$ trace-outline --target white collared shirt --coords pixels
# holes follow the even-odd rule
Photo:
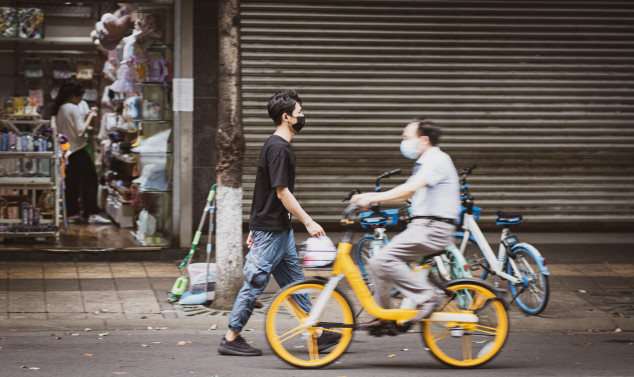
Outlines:
[[[422,177],[427,185],[417,190],[412,197],[411,206],[411,211],[413,216],[433,216],[442,218],[455,219],[459,218],[460,208],[460,197],[459,179],[458,174],[450,156],[436,147],[431,147],[421,155],[414,165],[414,171],[408,181],[415,177]]]

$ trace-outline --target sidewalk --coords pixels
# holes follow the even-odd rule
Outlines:
[[[214,326],[225,329],[229,312],[212,310],[202,306],[185,307],[167,302],[168,293],[179,274],[176,261],[96,262],[0,261],[0,332],[15,330],[39,330],[59,327],[80,331],[87,328],[94,330],[164,328],[183,328],[204,330]],[[539,236],[526,234],[521,237],[537,246],[549,259],[551,297],[547,309],[539,317],[523,315],[514,304],[510,312],[512,331],[612,331],[618,328],[624,331],[634,331],[634,234],[604,235],[592,237],[588,235],[551,234]],[[263,328],[265,308],[256,309],[247,327],[257,329]],[[277,289],[273,280],[260,299],[265,306]],[[327,276],[325,272],[306,272],[307,277],[316,275]],[[297,234],[298,243],[305,239],[305,235]],[[602,262],[593,262],[583,259],[591,257]],[[365,320],[368,313],[362,313],[360,320]],[[573,239],[580,242],[572,244]]]

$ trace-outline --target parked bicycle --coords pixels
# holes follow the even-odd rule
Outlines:
[[[381,250],[381,248],[389,243],[389,238],[387,234],[388,228],[406,226],[410,219],[409,207],[382,210],[378,204],[372,210],[360,213],[359,218],[362,229],[372,229],[372,233],[367,233],[358,243],[356,249],[356,259],[365,282],[372,288],[371,278],[366,268],[370,258]],[[438,273],[444,281],[462,277],[468,278],[472,277],[466,260],[457,248],[453,245],[448,245],[444,253],[436,255],[434,259],[434,271]],[[381,192],[380,180],[402,173],[400,168],[380,174],[376,179],[374,192]],[[360,190],[356,189],[346,195],[344,200],[349,201],[353,194],[360,193]],[[399,292],[394,290],[393,295]]]
[[[346,208],[341,223],[346,228],[336,253],[332,253],[335,259],[324,260],[325,268],[330,269],[331,277],[327,280],[306,280],[286,286],[275,296],[267,312],[265,329],[267,341],[276,355],[288,364],[301,368],[320,368],[332,363],[342,355],[350,344],[355,326],[355,319],[350,301],[337,286],[344,276],[352,288],[353,293],[367,312],[379,319],[393,321],[405,332],[410,326],[406,322],[417,314],[417,310],[408,308],[386,309],[377,305],[350,255],[354,228],[354,215],[359,207],[353,203]],[[427,348],[436,359],[452,367],[467,368],[480,366],[492,360],[501,350],[507,338],[508,332],[507,310],[500,291],[480,280],[463,278],[441,283],[439,279],[432,276],[430,280],[447,295],[433,314],[422,322],[422,337]],[[337,344],[322,353],[319,352],[317,339],[324,331],[342,335]],[[297,301],[307,296],[313,303],[310,313],[304,313]],[[423,264],[423,269],[430,269],[430,264]]]
[[[546,308],[549,297],[549,271],[546,265],[546,260],[536,248],[528,243],[520,242],[517,237],[511,233],[510,228],[521,223],[523,219],[520,214],[508,214],[501,211],[496,213],[496,224],[502,227],[497,257],[478,226],[477,222],[482,209],[474,205],[474,198],[468,190],[467,177],[477,167],[473,165],[460,172],[462,209],[460,219],[461,230],[455,233],[456,242],[460,245],[459,249],[466,259],[473,273],[477,275],[477,271],[482,271],[480,278],[485,280],[490,273],[496,275],[503,279],[508,281],[512,298],[511,303],[515,301],[523,312],[535,315],[540,313]]]

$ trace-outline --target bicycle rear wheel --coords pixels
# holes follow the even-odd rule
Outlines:
[[[549,297],[549,284],[548,275],[542,274],[536,257],[527,249],[520,245],[512,250],[514,261],[523,278],[522,282],[519,286],[509,283],[511,293],[514,297],[520,289],[522,284],[525,284],[524,291],[517,296],[516,301],[521,310],[528,314],[536,315],[542,312],[546,308]],[[507,273],[513,275],[512,265],[507,260]]]
[[[489,264],[480,248],[477,243],[470,238],[467,243],[466,247],[463,253],[462,253],[467,262],[472,273],[476,277],[482,279],[486,279],[488,275],[487,268],[489,268]],[[459,249],[464,237],[464,232],[457,232],[453,235]],[[483,264],[486,268],[482,268]]]
[[[351,342],[354,325],[354,318],[351,305],[342,292],[335,290],[329,299],[316,326],[305,328],[299,327],[307,320],[308,316],[300,307],[292,295],[307,294],[314,304],[324,289],[324,282],[317,280],[307,280],[290,285],[276,295],[267,312],[265,329],[267,341],[276,355],[285,362],[299,368],[321,368],[333,362],[341,356]],[[337,344],[321,353],[318,349],[318,341],[319,331],[341,334],[341,338]]]
[[[509,325],[506,308],[493,291],[485,282],[464,279],[448,283],[447,289],[456,294],[452,297],[448,297],[437,312],[462,313],[469,313],[476,314],[479,322],[475,323],[448,321],[434,321],[426,320],[422,322],[423,332],[423,340],[432,355],[442,363],[455,368],[468,368],[479,367],[492,360],[501,350],[508,336]]]

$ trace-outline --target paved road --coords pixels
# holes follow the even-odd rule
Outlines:
[[[6,377],[31,376],[63,377],[74,376],[100,377],[117,375],[159,377],[196,376],[241,377],[268,376],[285,377],[320,376],[373,377],[396,376],[452,376],[463,375],[471,377],[524,376],[631,376],[634,333],[513,333],[500,355],[483,368],[465,371],[458,371],[443,366],[424,350],[419,332],[394,337],[374,338],[364,333],[357,333],[347,353],[334,364],[318,371],[299,370],[287,365],[277,358],[265,344],[264,335],[261,331],[246,332],[247,339],[264,349],[264,357],[233,357],[217,355],[216,348],[222,334],[220,330],[193,331],[189,330],[112,330],[105,334],[99,331],[70,331],[52,327],[49,331],[23,332],[5,332],[0,335],[0,355],[1,375]],[[187,345],[177,346],[178,341],[185,341]]]

